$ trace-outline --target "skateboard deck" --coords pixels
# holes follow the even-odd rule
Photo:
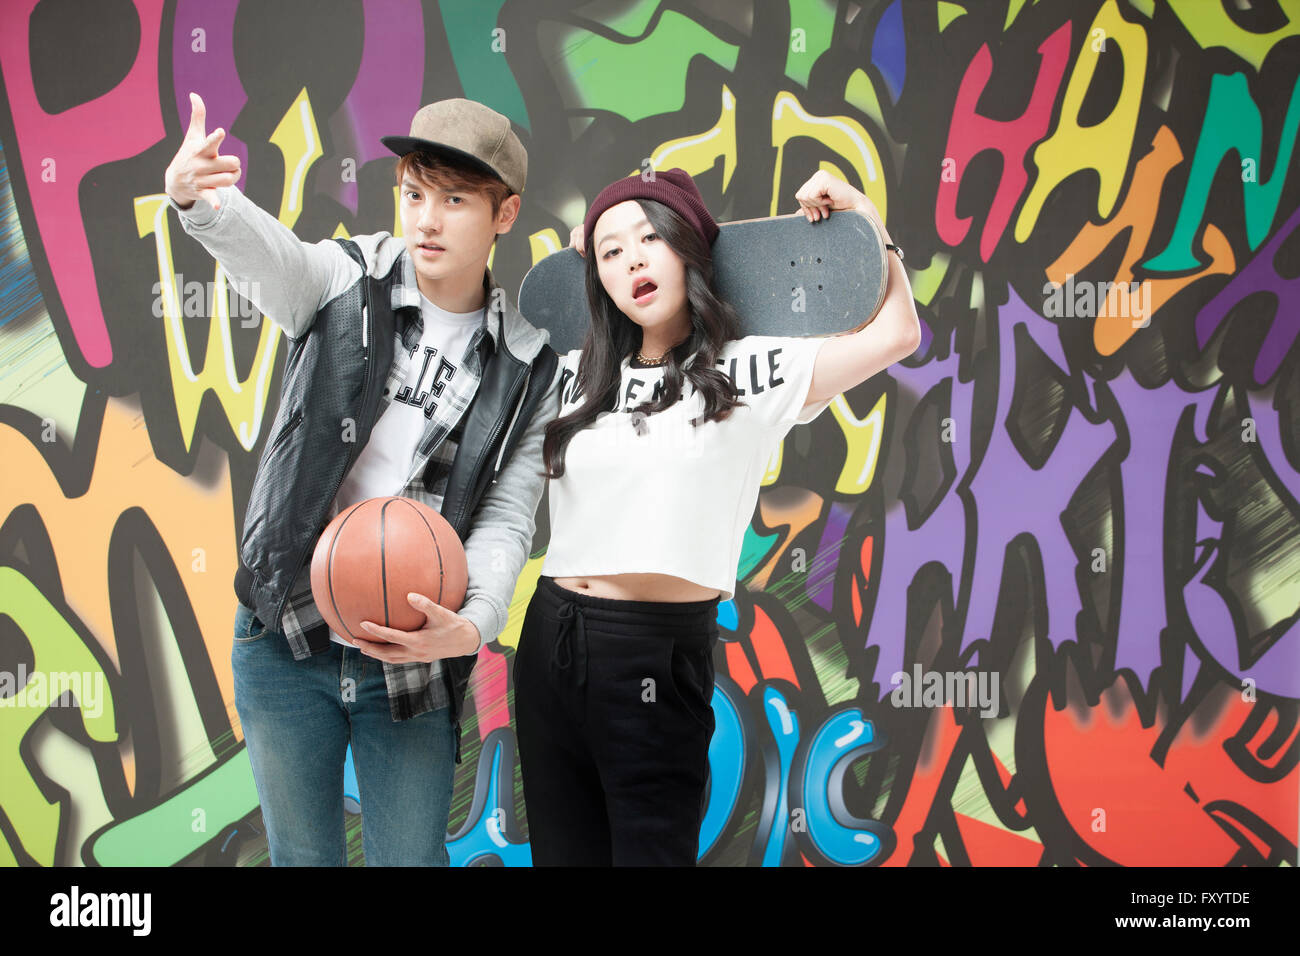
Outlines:
[[[722,223],[713,247],[715,278],[721,296],[735,307],[741,319],[742,335],[817,336],[856,330],[873,320],[885,297],[888,277],[887,251],[878,228],[866,216],[852,210],[838,210],[825,219],[810,224],[802,214]],[[551,346],[560,354],[582,347],[590,321],[586,297],[583,256],[570,246],[537,262],[524,277],[518,297],[519,308],[530,324],[549,330]]]

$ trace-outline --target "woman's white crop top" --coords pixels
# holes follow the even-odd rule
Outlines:
[[[574,435],[566,450],[564,476],[549,483],[550,544],[540,573],[553,577],[661,572],[720,590],[725,601],[734,594],[740,552],[768,463],[786,433],[797,423],[809,423],[830,404],[830,398],[804,409],[817,355],[826,338],[751,336],[726,343],[717,366],[739,387],[741,405],[724,420],[692,427],[689,420],[702,414],[704,402],[687,379],[682,397],[666,411],[646,416],[631,411],[663,388],[663,368],[636,368],[624,359],[617,410],[602,412],[591,425]],[[567,415],[585,402],[585,395],[572,395],[582,350],[572,350],[561,359],[561,415]]]

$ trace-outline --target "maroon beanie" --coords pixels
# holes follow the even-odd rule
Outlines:
[[[593,231],[597,220],[603,212],[615,205],[628,200],[645,199],[655,200],[671,208],[680,215],[697,231],[707,246],[712,246],[720,228],[707,209],[691,176],[680,167],[663,171],[653,171],[651,179],[643,179],[640,174],[617,180],[601,191],[591,205],[584,221],[584,244],[590,248],[594,242]]]

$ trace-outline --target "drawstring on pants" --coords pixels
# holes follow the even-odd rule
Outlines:
[[[585,687],[587,672],[587,644],[585,630],[585,621],[581,605],[572,601],[563,601],[557,612],[557,617],[566,623],[555,643],[551,664],[552,674],[573,667],[576,687],[581,690]],[[574,638],[576,631],[576,649]]]

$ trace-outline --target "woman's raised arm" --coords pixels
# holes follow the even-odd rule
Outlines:
[[[913,353],[921,341],[920,323],[907,276],[900,257],[890,251],[887,255],[888,277],[886,297],[873,321],[857,331],[828,338],[819,351],[806,404],[814,404],[844,392]],[[874,221],[887,244],[891,241],[875,206],[863,193],[825,171],[819,170],[796,192],[796,197],[811,225],[836,210],[856,210]]]

